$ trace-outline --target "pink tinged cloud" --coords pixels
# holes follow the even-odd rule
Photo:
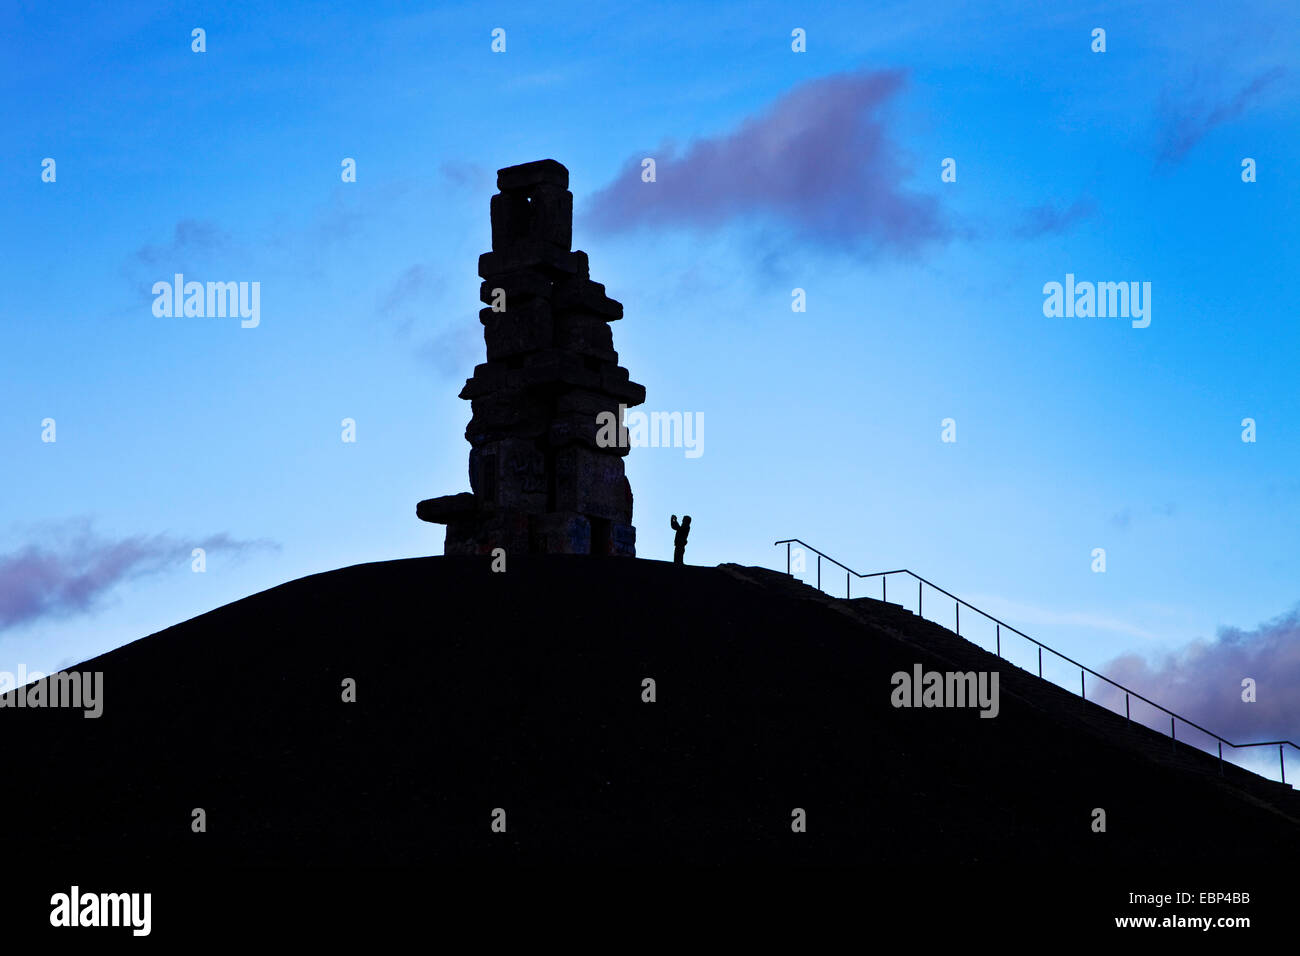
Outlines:
[[[1039,205],[1026,210],[1023,214],[1021,223],[1015,228],[1015,235],[1020,238],[1030,239],[1067,232],[1070,228],[1092,215],[1096,207],[1090,199],[1080,198],[1065,207],[1049,204]]]
[[[130,580],[170,569],[187,570],[193,546],[209,551],[242,551],[251,547],[275,546],[265,541],[238,541],[223,533],[190,543],[162,535],[132,536],[111,541],[93,534],[88,524],[60,529],[43,542],[29,544],[7,554],[0,554],[0,632],[39,619],[89,612],[113,588]]]
[[[1158,162],[1168,164],[1178,163],[1210,132],[1223,125],[1242,116],[1267,89],[1284,76],[1286,71],[1281,67],[1274,67],[1259,74],[1229,98],[1208,107],[1203,98],[1192,96],[1185,101],[1175,102],[1168,93],[1162,109],[1162,126]]]
[[[903,85],[904,73],[891,70],[840,74],[804,83],[777,99],[761,114],[744,121],[735,131],[693,142],[682,155],[670,145],[628,159],[613,181],[593,197],[586,212],[591,227],[610,233],[648,225],[677,225],[712,229],[748,216],[764,216],[792,228],[803,237],[839,245],[869,244],[904,249],[949,235],[934,198],[908,192],[902,185],[913,171],[887,133],[881,114]],[[642,161],[647,156],[656,159],[656,183],[642,182]],[[938,158],[933,164],[937,183]]]
[[[1104,674],[1235,743],[1284,739],[1300,742],[1300,608],[1249,631],[1232,628],[1221,629],[1215,641],[1195,641],[1174,654],[1151,662],[1131,653],[1118,657],[1101,669]],[[1099,690],[1094,699],[1123,713],[1124,701],[1122,692]],[[1256,702],[1244,702],[1242,680],[1251,677],[1256,683]],[[1165,729],[1168,718],[1155,718],[1155,725]],[[1152,722],[1144,711],[1143,722]]]

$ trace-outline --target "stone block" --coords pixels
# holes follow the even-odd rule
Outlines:
[[[547,505],[547,483],[545,455],[535,440],[508,438],[485,442],[471,449],[470,456],[471,486],[483,510],[513,509],[531,513],[544,511]]]
[[[539,241],[549,243],[567,251],[572,247],[573,195],[566,189],[548,184],[539,184],[529,190],[527,201],[528,220],[527,231],[528,236]]]
[[[595,316],[582,313],[569,312],[556,314],[554,320],[555,346],[583,355],[594,357],[617,364],[617,354],[613,349],[613,333],[608,323]]]
[[[551,243],[529,237],[512,243],[502,249],[482,254],[479,258],[478,274],[483,277],[528,270],[534,270],[551,279],[573,276],[586,277],[588,265],[585,253],[567,251]]]
[[[630,448],[604,447],[598,442],[601,437],[595,419],[588,415],[575,413],[554,416],[548,424],[547,439],[550,447],[558,449],[574,445],[609,453],[625,456]]]
[[[509,368],[504,362],[491,362],[477,365],[472,376],[467,380],[458,397],[462,399],[469,400],[488,394],[505,386],[508,381]]]
[[[600,390],[605,393],[618,398],[628,407],[632,407],[642,404],[645,399],[645,389],[643,385],[630,381],[628,370],[619,366],[605,366],[600,373]]]
[[[630,487],[625,478],[623,458],[615,454],[604,453],[578,445],[572,445],[554,451],[555,480],[555,509],[573,511],[599,518],[627,520],[631,510]]]
[[[492,197],[490,207],[492,234],[492,248],[494,252],[508,252],[518,245],[531,240],[548,244],[566,252],[570,251],[572,239],[573,195],[565,189],[549,184],[537,184],[524,192],[500,193]]]
[[[489,555],[495,547],[503,547],[507,553],[523,554],[529,551],[530,538],[529,534],[530,516],[522,512],[511,510],[500,510],[495,513],[453,520],[448,523],[443,553],[450,555]]]
[[[590,554],[591,542],[591,524],[585,516],[571,512],[552,512],[533,516],[530,524],[529,545],[531,553],[556,554]]]
[[[526,270],[522,272],[507,273],[487,277],[480,285],[480,301],[491,307],[495,296],[495,289],[500,288],[504,293],[504,301],[507,311],[513,304],[525,302],[535,299],[549,299],[552,293],[553,283],[549,278],[536,272]]]
[[[575,276],[555,281],[552,293],[552,301],[557,313],[572,311],[598,316],[606,321],[614,321],[623,318],[623,307],[621,303],[606,296],[603,284]]]
[[[504,250],[530,237],[531,212],[527,198],[523,196],[499,193],[493,196],[490,203],[491,237],[493,251]]]
[[[554,340],[554,331],[549,307],[543,302],[534,302],[521,305],[503,312],[494,312],[490,309],[480,310],[480,318],[484,326],[484,336],[489,362],[521,355],[552,347]]]
[[[499,169],[497,175],[497,189],[503,192],[522,190],[541,184],[556,186],[561,189],[568,189],[569,177],[567,168],[553,159],[544,159]]]
[[[511,397],[522,393],[516,389],[506,389],[472,400],[472,417],[466,428],[466,438],[476,448],[489,442],[509,438],[538,439],[547,435],[551,417],[547,409],[531,399],[526,399],[522,402]]]
[[[417,517],[421,520],[436,523],[446,524],[453,520],[464,518],[474,514],[479,507],[474,493],[461,493],[422,500],[417,505]]]
[[[619,557],[635,557],[636,529],[629,524],[613,524],[611,531],[611,544],[608,556]]]
[[[536,386],[567,386],[575,388],[599,389],[601,382],[600,370],[587,367],[583,357],[562,349],[550,348],[525,356],[517,379],[512,377],[511,381],[518,381],[521,385]]]
[[[581,279],[590,279],[588,254],[583,251],[578,250],[571,253],[572,258],[571,262],[573,267],[576,271],[576,276]]]
[[[618,415],[618,402],[598,391],[586,389],[571,389],[558,396],[555,403],[556,414],[575,412],[586,415],[594,419],[600,412],[608,411]]]

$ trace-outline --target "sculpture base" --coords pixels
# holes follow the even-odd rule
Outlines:
[[[504,548],[506,553],[551,554],[583,554],[607,557],[635,557],[635,526],[570,511],[561,511],[532,514],[513,509],[478,510],[473,494],[464,493],[421,501],[417,506],[417,516],[423,520],[447,525],[443,555],[490,555],[495,548]]]

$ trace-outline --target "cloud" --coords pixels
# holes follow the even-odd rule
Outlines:
[[[431,314],[437,311],[434,301],[443,291],[444,282],[431,266],[417,263],[403,270],[380,295],[376,310],[377,315],[391,322],[395,334],[410,347],[411,354],[447,378],[466,377],[476,364],[484,359],[484,346],[481,323],[477,321],[477,315],[472,313],[441,328],[430,337],[417,338],[415,314]]]
[[[1111,525],[1120,530],[1126,530],[1131,527],[1134,521],[1134,514],[1131,508],[1127,506],[1110,516]],[[1159,517],[1173,517],[1177,512],[1176,506],[1171,502],[1167,502],[1161,505],[1153,505],[1150,510],[1150,514]]]
[[[1242,115],[1261,94],[1286,72],[1279,66],[1261,72],[1230,97],[1211,104],[1203,90],[1204,84],[1195,75],[1188,84],[1190,88],[1183,101],[1175,101],[1174,95],[1166,91],[1159,113],[1160,125],[1158,163],[1171,164],[1181,161],[1200,140],[1214,129]]]
[[[880,115],[904,84],[904,73],[892,70],[840,74],[802,83],[732,131],[697,140],[681,153],[670,143],[627,159],[613,181],[593,196],[585,213],[592,227],[608,233],[664,223],[708,230],[755,214],[775,221],[803,237],[829,245],[909,248],[950,234],[934,198],[911,193],[899,186],[909,172]],[[647,155],[656,159],[656,183],[641,182],[641,161]]]
[[[440,172],[444,178],[460,190],[475,195],[495,190],[495,172],[475,163],[460,161],[445,161],[440,166]]]
[[[274,252],[276,259],[292,272],[334,278],[334,272],[325,257],[339,247],[360,249],[368,238],[380,233],[391,234],[403,218],[413,215],[412,211],[427,208],[430,200],[423,193],[424,180],[419,178],[386,179],[372,185],[367,178],[368,166],[360,165],[358,174],[364,185],[335,182],[327,197],[308,207],[278,213],[264,235],[264,245]]]
[[[1067,207],[1062,208],[1052,204],[1040,205],[1026,210],[1019,225],[1015,228],[1015,234],[1020,238],[1036,238],[1046,235],[1063,233],[1077,223],[1089,217],[1095,210],[1095,205],[1090,199],[1080,198]]]
[[[1119,656],[1100,669],[1103,674],[1236,743],[1283,739],[1300,740],[1300,606],[1250,632],[1234,628],[1220,628],[1215,641],[1199,640],[1159,659],[1149,660],[1133,653]],[[1123,692],[1099,689],[1088,696],[1123,713]],[[1257,701],[1252,703],[1242,702],[1242,679],[1253,678],[1257,685]]]
[[[241,552],[254,547],[276,547],[271,541],[238,541],[224,532],[204,539],[183,541],[163,534],[108,538],[96,534],[88,520],[82,519],[42,529],[40,542],[32,542],[0,556],[0,631],[40,619],[89,612],[117,585],[158,572],[187,567],[194,546],[210,552]]]
[[[470,321],[443,329],[432,338],[417,347],[416,353],[420,359],[430,364],[443,376],[450,379],[468,378],[476,364],[484,360],[485,347],[480,324]]]
[[[141,303],[153,301],[152,285],[159,280],[170,282],[175,273],[193,275],[210,266],[213,257],[234,251],[231,237],[215,223],[207,220],[183,219],[176,223],[170,241],[154,244],[145,243],[126,256],[121,267],[121,274],[133,289],[131,304],[123,308],[125,312],[136,311]]]
[[[431,267],[417,263],[405,269],[388,287],[381,296],[378,306],[378,314],[384,317],[391,317],[400,309],[423,294],[438,289],[441,284]]]
[[[170,267],[184,257],[198,253],[206,254],[220,249],[228,244],[229,238],[215,223],[199,220],[186,219],[177,221],[171,242],[165,244],[141,246],[133,255],[136,260],[147,265]]]
[[[308,228],[308,239],[314,249],[324,249],[337,242],[342,242],[358,238],[373,218],[373,211],[358,199],[355,192],[349,193],[346,186],[337,186],[327,201],[317,209],[315,219]]]
[[[417,339],[415,316],[437,312],[433,301],[443,290],[444,283],[430,266],[417,263],[403,270],[388,286],[380,296],[376,311],[378,316],[390,322],[396,336],[407,345],[417,359],[433,367],[442,377],[453,379],[466,376],[483,355],[482,327],[473,314],[447,325],[428,338]]]

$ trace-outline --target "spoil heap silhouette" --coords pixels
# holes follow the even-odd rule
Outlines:
[[[550,555],[510,556],[508,573],[493,573],[488,557],[432,557],[361,565],[300,579],[251,596],[82,664],[76,670],[103,672],[104,714],[89,721],[72,709],[0,709],[0,749],[23,756],[22,773],[0,799],[11,828],[4,843],[13,861],[57,861],[65,882],[72,862],[104,865],[115,880],[129,862],[175,880],[171,867],[238,865],[497,865],[505,863],[857,864],[892,873],[920,863],[929,878],[950,864],[1007,865],[1051,877],[1090,866],[1129,880],[1141,867],[1213,865],[1220,881],[1300,859],[1300,793],[1217,760],[1009,664],[940,626],[873,599],[838,600],[771,570]],[[919,665],[926,671],[1001,671],[998,719],[964,708],[903,709],[891,706],[891,675]],[[207,812],[208,832],[193,833],[190,814],[199,806]],[[807,811],[807,832],[791,830],[794,808]],[[491,828],[495,807],[509,816],[505,834]],[[1107,833],[1091,830],[1096,807],[1107,813]],[[342,696],[348,679],[356,682],[355,702]],[[646,701],[645,679],[655,681],[656,700]]]

